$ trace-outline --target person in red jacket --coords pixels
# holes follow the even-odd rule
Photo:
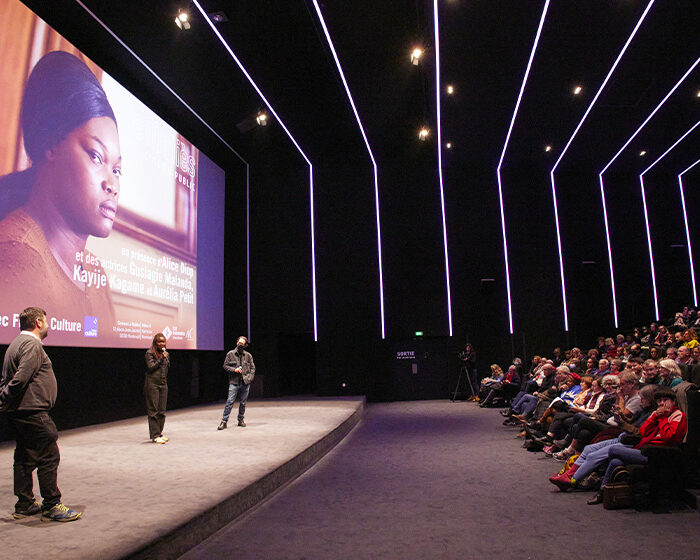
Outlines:
[[[672,389],[663,388],[657,391],[655,397],[657,408],[644,423],[640,428],[641,441],[632,448],[619,444],[611,445],[608,449],[608,466],[601,483],[601,489],[595,497],[588,501],[588,504],[602,503],[602,489],[611,481],[613,472],[616,467],[627,464],[644,464],[648,463],[648,458],[642,454],[641,448],[647,446],[677,446],[682,442],[687,432],[687,420],[685,415],[676,405],[676,396]]]

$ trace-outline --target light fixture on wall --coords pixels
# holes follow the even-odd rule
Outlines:
[[[263,127],[268,125],[268,118],[266,113],[262,111],[259,111],[256,117],[256,121],[258,125]]]
[[[574,95],[579,95],[582,91],[582,87],[579,85],[578,85],[574,87],[573,92]]]
[[[419,131],[418,136],[421,141],[426,141],[428,137],[430,132],[428,128],[424,126]]]
[[[188,30],[191,28],[191,24],[189,22],[189,14],[187,10],[179,9],[177,15],[174,20],[177,26],[182,30]]]
[[[454,93],[455,89],[453,85],[451,84],[450,84],[446,86],[446,91],[448,95],[452,95]]]

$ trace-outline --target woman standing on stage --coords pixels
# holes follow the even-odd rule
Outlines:
[[[152,346],[146,351],[145,358],[147,368],[144,389],[148,419],[150,439],[155,443],[163,444],[167,442],[168,438],[163,436],[162,432],[165,420],[165,414],[167,402],[167,376],[170,363],[168,353],[166,349],[166,338],[161,332],[154,336]]]

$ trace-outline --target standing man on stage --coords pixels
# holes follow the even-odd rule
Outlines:
[[[228,398],[225,405],[222,419],[217,430],[222,430],[227,428],[227,423],[237,395],[239,395],[240,402],[238,412],[238,426],[242,427],[246,427],[244,420],[245,409],[251,383],[255,374],[255,365],[251,354],[245,350],[248,342],[245,336],[238,337],[236,349],[228,352],[223,365],[224,370],[228,373],[229,381],[229,385]]]
[[[48,324],[45,311],[37,307],[28,307],[20,315],[20,333],[10,345],[5,353],[0,384],[0,410],[9,412],[10,423],[15,432],[16,446],[14,457],[14,492],[18,499],[13,517],[19,519],[41,513],[42,520],[65,522],[77,520],[82,512],[74,511],[61,503],[61,494],[57,486],[57,474],[60,458],[57,442],[58,431],[49,414],[55,403],[57,392],[57,384],[50,360],[44,350],[42,341],[48,334]],[[32,475],[36,468],[43,502],[41,506],[34,500]]]

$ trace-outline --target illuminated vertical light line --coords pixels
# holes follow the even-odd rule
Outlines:
[[[513,114],[496,171],[497,175],[498,191],[503,242],[506,277],[507,301],[508,306],[509,328],[510,334],[514,333],[513,321],[508,251],[502,190],[501,169],[522,98],[532,64],[546,17],[550,0],[546,0],[543,9],[536,35],[518,96]]]
[[[377,237],[377,246],[379,270],[379,285],[380,307],[381,334],[383,340],[385,337],[385,324],[384,301],[383,277],[382,252],[379,201],[379,194],[377,165],[363,126],[357,110],[338,57],[317,0],[312,0],[330,48],[351,106],[360,130],[373,166],[373,171],[375,198],[375,206]]]
[[[654,3],[654,0],[650,0],[647,6],[612,66],[596,94],[592,100],[579,123],[561,153],[550,172],[556,231],[561,280],[562,298],[563,306],[565,331],[569,331],[568,324],[568,315],[566,297],[565,279],[559,221],[558,214],[558,208],[554,175],[557,168],[567,151],[608,82],[644,20]]]
[[[251,332],[251,293],[250,270],[250,187],[249,176],[250,167],[246,163],[246,282],[247,304],[247,336],[250,340]]]
[[[700,158],[678,175],[679,187],[681,199],[684,222],[685,227],[687,244],[692,286],[693,290],[694,306],[697,307],[698,302],[694,266],[689,229],[684,193],[684,189],[682,181],[682,176],[700,162]]]
[[[215,35],[253,87],[265,104],[269,110],[274,116],[300,154],[309,166],[309,185],[311,237],[312,281],[313,317],[314,340],[318,342],[317,311],[316,278],[315,247],[314,206],[313,165],[282,120],[251,76],[245,68],[197,0],[192,0],[192,2],[199,11]]]
[[[658,322],[660,316],[659,311],[657,289],[655,275],[655,267],[654,263],[650,230],[645,193],[645,189],[643,177],[650,170],[698,126],[700,121],[698,121],[669,147],[664,153],[660,156],[639,175],[643,206],[649,254],[653,293],[654,299],[655,317]]]
[[[439,36],[438,0],[434,0],[433,4],[434,8],[434,27],[435,45],[436,75],[436,108],[438,171],[441,205],[444,251],[445,267],[447,298],[449,336],[453,335],[449,263],[446,224],[446,215],[442,166],[441,113],[440,58],[439,53],[440,49]]]
[[[607,170],[616,160],[620,155],[671,96],[681,84],[700,62],[700,56],[690,67],[666,95],[638,128],[623,145],[613,157],[598,174],[600,185],[606,235],[607,248],[609,263],[615,327],[618,328],[618,317],[613,263],[608,221],[606,207],[606,201],[603,175]]]

